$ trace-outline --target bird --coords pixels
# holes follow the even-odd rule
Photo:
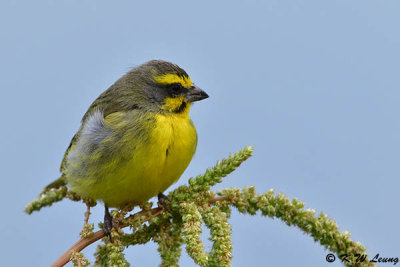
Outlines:
[[[113,224],[112,217],[109,211],[109,207],[121,208],[127,205],[139,205],[153,197],[157,196],[162,199],[166,196],[162,193],[179,179],[191,161],[196,149],[198,139],[196,129],[189,115],[192,103],[209,97],[207,93],[193,83],[187,72],[175,64],[161,60],[151,60],[130,70],[99,96],[90,106],[81,121],[81,126],[72,139],[65,153],[60,167],[61,177],[45,187],[44,192],[62,186],[66,186],[83,199],[99,200],[104,203],[105,210],[103,230],[109,237]]]

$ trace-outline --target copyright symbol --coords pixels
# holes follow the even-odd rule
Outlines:
[[[336,258],[335,255],[330,253],[331,254],[327,254],[326,259],[327,262],[334,262]]]

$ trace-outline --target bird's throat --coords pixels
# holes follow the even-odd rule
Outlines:
[[[162,109],[169,112],[177,114],[189,115],[188,114],[190,110],[190,105],[183,96],[178,96],[180,97],[172,97],[174,98],[168,97],[166,98],[163,105],[162,104]]]

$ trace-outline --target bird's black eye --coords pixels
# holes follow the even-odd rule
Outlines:
[[[177,95],[183,92],[184,90],[183,86],[181,84],[177,83],[173,83],[173,84],[168,85],[168,90],[169,90],[171,94],[176,95]]]

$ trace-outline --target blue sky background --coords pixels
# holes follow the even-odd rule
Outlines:
[[[220,1],[102,1],[98,0],[22,1],[2,0],[0,4],[0,61],[1,119],[0,144],[2,217],[0,221],[2,266],[48,266],[76,241],[83,222],[84,206],[67,200],[29,216],[23,213],[24,204],[36,197],[42,188],[59,175],[58,169],[65,150],[78,127],[82,116],[92,101],[117,79],[131,68],[151,59],[163,59],[177,63],[189,73],[193,81],[209,93],[210,98],[195,105],[190,113],[200,135],[197,153],[184,175],[171,189],[187,182],[188,178],[200,173],[230,152],[234,152],[247,145],[255,145],[254,157],[216,188],[255,186],[260,193],[272,188],[305,202],[306,206],[326,213],[337,221],[341,230],[350,230],[353,239],[367,245],[369,254],[400,258],[399,232],[400,144],[400,51],[400,1],[354,0],[322,1],[318,0]],[[246,216],[232,212],[234,266],[342,266],[337,262],[329,265],[324,259],[328,252],[299,230],[269,218]],[[126,249],[128,260],[135,266],[157,266],[160,261],[154,243]],[[102,220],[103,209],[98,207],[91,218],[92,223]],[[184,266],[194,266],[184,251],[180,264]],[[96,244],[84,251],[91,258]]]

